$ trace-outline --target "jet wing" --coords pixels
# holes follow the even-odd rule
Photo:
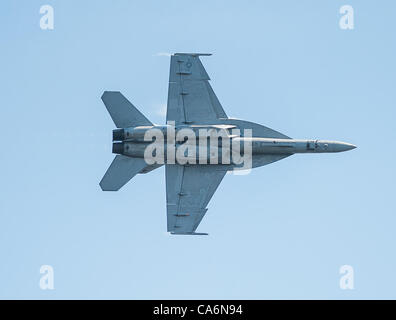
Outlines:
[[[201,121],[216,120],[220,118],[228,118],[209,83],[210,79],[203,66],[199,58],[200,55],[211,55],[209,54],[197,54],[175,53],[171,58],[168,95],[167,116],[167,121],[175,121],[175,125],[182,124],[187,124],[198,123]]]
[[[194,232],[207,211],[206,207],[217,188],[227,171],[223,166],[211,165],[203,165],[183,166],[175,164],[173,165],[166,165],[166,183],[167,205],[167,230],[173,234],[199,234]]]

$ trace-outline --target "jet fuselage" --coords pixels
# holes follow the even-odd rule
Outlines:
[[[164,152],[164,161],[166,162],[169,147],[174,149],[175,154],[182,145],[194,143],[196,150],[194,154],[195,160],[198,161],[200,155],[205,151],[208,161],[213,153],[218,157],[221,165],[221,157],[224,148],[230,152],[238,145],[238,151],[244,154],[247,145],[249,145],[252,156],[269,154],[272,155],[280,154],[278,155],[301,153],[327,153],[347,151],[356,148],[352,144],[336,141],[295,139],[251,137],[239,136],[233,135],[231,129],[235,129],[235,126],[224,126],[225,129],[215,124],[216,125],[194,126],[185,126],[173,127],[168,125],[162,126],[148,126],[134,127],[123,129],[117,129],[113,131],[113,153],[134,157],[143,158],[147,157],[146,151],[149,145],[160,148],[162,145]],[[161,133],[161,139],[152,139],[154,133]],[[210,133],[203,136],[199,136],[200,130],[205,130]],[[184,134],[188,134],[188,130],[191,130],[191,135],[186,140]],[[181,133],[182,140],[178,141],[177,137]]]

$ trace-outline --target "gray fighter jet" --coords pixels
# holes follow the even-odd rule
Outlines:
[[[206,234],[195,232],[207,210],[207,205],[227,171],[241,169],[241,164],[231,159],[223,161],[224,155],[223,151],[227,149],[232,154],[234,145],[238,146],[239,152],[249,159],[251,168],[263,166],[282,159],[296,153],[326,153],[347,151],[356,148],[351,144],[342,142],[322,140],[297,140],[264,126],[248,121],[228,118],[209,83],[210,79],[199,58],[211,54],[187,53],[175,53],[171,57],[167,110],[167,125],[154,125],[119,92],[107,91],[103,93],[102,99],[115,124],[118,129],[113,130],[113,153],[117,154],[100,183],[103,191],[117,191],[138,173],[147,173],[165,164],[167,211],[167,231],[176,235],[193,235]],[[185,140],[176,141],[172,147],[167,139],[170,134],[174,135],[188,128],[195,134],[202,128],[212,132],[226,132],[226,136],[221,136],[214,148],[211,144],[198,147],[192,155],[194,161],[183,163],[177,159],[169,161],[169,150],[176,151],[190,142]],[[148,140],[146,134],[153,132],[163,133],[164,156],[155,163],[147,160],[147,148],[154,143],[154,139]],[[206,156],[208,163],[197,161]],[[250,143],[250,148],[244,147],[241,142]],[[239,135],[232,134],[235,129],[240,131]],[[156,143],[162,142],[157,136]],[[208,161],[215,157],[217,161]],[[202,141],[198,135],[197,140]]]

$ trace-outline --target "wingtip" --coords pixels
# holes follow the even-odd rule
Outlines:
[[[107,90],[103,91],[103,92],[101,97],[105,96],[105,95],[117,93],[122,93],[118,90]]]
[[[175,56],[180,55],[185,55],[196,56],[194,57],[199,56],[210,56],[213,54],[211,53],[176,53],[172,54]]]

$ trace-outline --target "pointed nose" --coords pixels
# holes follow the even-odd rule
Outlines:
[[[356,146],[352,144],[343,142],[336,142],[334,146],[334,150],[335,152],[339,152],[348,151],[356,148]]]

